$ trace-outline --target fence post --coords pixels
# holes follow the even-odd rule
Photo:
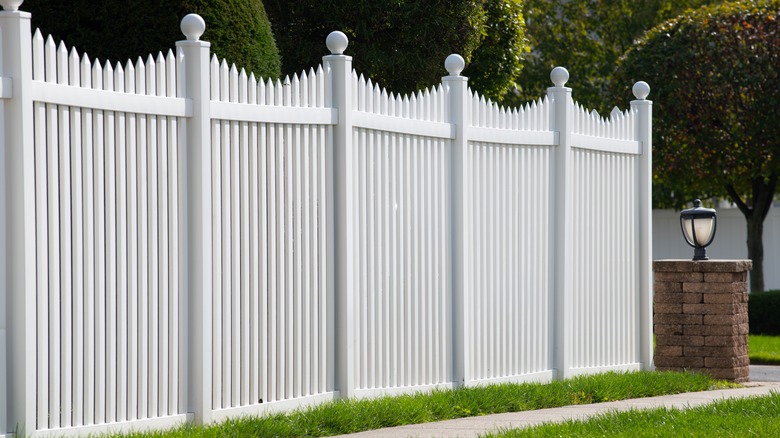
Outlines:
[[[471,355],[471,324],[469,300],[471,289],[468,285],[469,267],[466,258],[470,252],[467,246],[470,242],[465,188],[467,184],[468,175],[466,156],[468,143],[467,130],[470,120],[468,100],[468,78],[460,75],[465,66],[465,61],[460,55],[452,54],[445,59],[445,67],[449,75],[442,78],[442,83],[447,92],[449,108],[449,122],[453,125],[455,135],[452,141],[450,190],[451,202],[451,235],[452,253],[451,257],[453,314],[453,378],[456,384],[464,387],[471,379],[470,359]]]
[[[179,95],[188,99],[192,107],[192,115],[186,122],[185,142],[184,148],[186,160],[184,181],[185,199],[185,246],[186,262],[185,289],[187,296],[185,313],[187,333],[187,361],[185,398],[188,412],[194,413],[196,423],[207,423],[211,421],[212,391],[212,319],[211,308],[212,282],[212,216],[210,87],[209,66],[210,43],[198,40],[205,30],[205,21],[197,14],[189,14],[181,20],[181,30],[187,39],[176,43],[178,57],[183,60],[179,66]]]
[[[327,177],[333,198],[333,226],[334,244],[334,272],[335,326],[335,371],[336,385],[342,398],[353,397],[356,384],[356,351],[353,320],[355,313],[356,274],[355,259],[357,240],[354,233],[356,216],[355,191],[356,184],[354,170],[356,162],[352,139],[353,132],[352,119],[352,58],[343,54],[348,45],[348,39],[344,33],[335,30],[327,36],[326,44],[332,55],[323,56],[323,61],[329,77],[329,97],[332,107],[338,109],[338,122],[333,131],[333,166],[328,170],[332,173]]]
[[[554,156],[555,166],[552,173],[552,188],[553,198],[550,215],[553,246],[552,273],[553,295],[552,299],[553,341],[553,358],[554,378],[561,379],[569,377],[571,366],[571,332],[573,313],[571,305],[572,291],[571,252],[572,228],[573,218],[570,208],[572,204],[571,185],[571,149],[572,89],[564,86],[570,77],[568,71],[562,67],[557,67],[552,70],[550,77],[555,86],[547,89],[551,105],[550,123],[552,130],[556,132],[558,141]]]
[[[0,192],[5,199],[0,199],[0,236],[0,281],[4,281],[0,302],[0,329],[0,348],[5,348],[4,355],[6,370],[7,383],[6,400],[0,399],[1,408],[8,416],[5,426],[0,432],[17,427],[29,435],[35,431],[35,404],[36,396],[35,373],[35,297],[36,289],[35,266],[35,215],[32,83],[31,34],[30,14],[17,10],[24,0],[1,0],[4,11],[0,11],[0,28],[1,32],[0,75],[3,87],[2,109],[0,162],[3,177],[0,183]]]
[[[639,161],[638,184],[639,196],[637,197],[639,210],[639,261],[640,265],[639,282],[639,322],[640,326],[639,355],[643,370],[650,370],[654,369],[653,360],[653,348],[652,344],[653,322],[652,296],[653,290],[652,255],[652,102],[646,99],[650,92],[649,84],[639,80],[633,87],[633,93],[637,99],[630,102],[632,112],[636,112],[635,139],[641,142],[641,155]]]

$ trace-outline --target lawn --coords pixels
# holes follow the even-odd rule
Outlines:
[[[767,437],[780,435],[780,393],[774,393],[770,396],[745,399],[727,399],[707,405],[693,408],[683,411],[665,408],[643,411],[638,411],[607,414],[583,421],[569,421],[558,424],[548,424],[527,429],[518,429],[485,436],[490,437],[589,437],[597,436],[620,437],[734,437],[743,437],[748,436]]]
[[[754,335],[749,335],[749,353],[750,363],[754,364],[780,365],[780,336]]]
[[[734,386],[725,382],[716,381],[702,374],[663,372],[635,372],[631,373],[608,373],[552,382],[548,384],[505,384],[481,387],[473,387],[367,400],[343,400],[285,414],[270,415],[262,417],[247,417],[204,427],[187,425],[164,432],[151,432],[112,436],[151,437],[195,437],[325,436],[343,434],[388,427],[499,413],[532,410],[576,404],[581,404],[704,390]]]

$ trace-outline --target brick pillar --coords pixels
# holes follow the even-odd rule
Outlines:
[[[747,273],[752,267],[752,260],[721,260],[701,261],[679,260],[653,261],[654,277],[654,332],[656,336],[656,345],[654,361],[657,370],[663,370],[707,372],[715,378],[745,383],[749,379],[748,338],[748,298]]]

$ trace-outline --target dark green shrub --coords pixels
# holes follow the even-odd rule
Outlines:
[[[332,30],[341,30],[349,37],[350,42],[345,54],[353,56],[355,70],[391,91],[402,94],[414,92],[426,87],[438,85],[447,73],[442,64],[449,54],[458,53],[465,59],[471,88],[493,99],[499,99],[512,88],[522,66],[521,61],[527,50],[521,0],[264,0],[283,59],[283,72],[288,75],[316,65],[327,52],[324,41]]]
[[[180,30],[180,18],[191,12],[200,14],[206,22],[206,31],[202,39],[211,43],[212,53],[252,72],[257,76],[277,78],[280,73],[281,62],[262,0],[163,0],[151,1],[129,0],[76,0],[67,2],[46,0],[27,0],[22,4],[21,9],[32,13],[32,25],[41,29],[44,36],[51,34],[57,41],[64,40],[69,47],[74,47],[81,53],[86,53],[93,59],[123,62],[174,48],[176,41],[185,39]]]
[[[780,336],[780,290],[753,293],[749,294],[748,307],[750,334],[758,334]]]

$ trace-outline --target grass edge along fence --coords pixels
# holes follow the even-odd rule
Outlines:
[[[476,416],[541,409],[577,404],[584,404],[733,387],[738,385],[723,381],[717,381],[705,374],[666,372],[636,372],[620,373],[610,372],[604,374],[581,376],[546,384],[536,383],[515,384],[511,383],[443,390],[371,399],[355,399],[335,401],[286,413],[234,419],[206,426],[185,425],[159,433],[134,433],[115,436],[139,438],[149,436],[175,437],[182,436],[332,436],[382,428]]]
[[[337,31],[329,36],[322,66],[281,81],[264,80],[210,56],[203,20],[193,14],[181,20],[185,39],[169,52],[112,65],[89,58],[30,29],[30,15],[17,10],[22,1],[3,0],[0,14],[3,187],[0,265],[4,311],[0,325],[1,359],[0,432],[20,428],[35,436],[87,434],[119,429],[156,428],[191,420],[201,424],[236,416],[291,409],[330,400],[506,382],[546,381],[602,371],[652,369],[650,157],[651,104],[648,84],[636,83],[631,107],[604,118],[574,103],[566,69],[554,68],[547,97],[510,111],[470,92],[460,56],[447,57],[442,84],[409,96],[394,96],[352,70],[347,38]]]

